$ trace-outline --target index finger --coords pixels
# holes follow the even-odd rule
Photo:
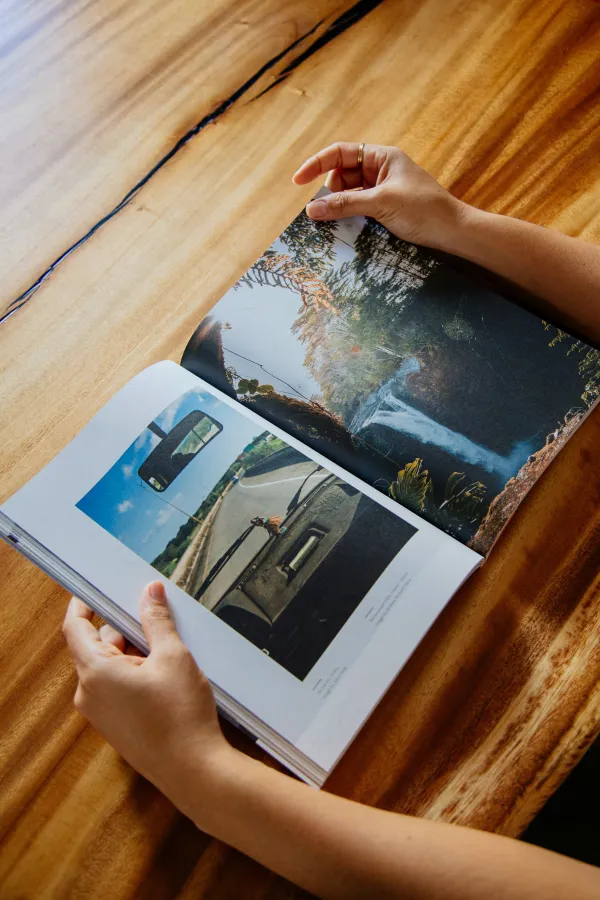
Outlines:
[[[99,632],[92,623],[93,611],[78,598],[72,597],[68,607],[63,626],[63,631],[77,668],[88,663],[96,652],[101,639]]]
[[[307,184],[329,171],[339,168],[358,168],[359,143],[343,142],[337,142],[325,148],[304,162],[294,175],[292,180],[299,185]]]

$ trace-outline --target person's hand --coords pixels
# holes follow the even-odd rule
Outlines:
[[[146,658],[126,645],[125,638],[109,625],[103,625],[98,631],[91,622],[92,612],[80,599],[72,598],[66,616],[63,629],[76,666],[79,681],[75,696],[75,706],[134,768],[155,784],[184,812],[188,806],[188,778],[192,775],[209,785],[222,765],[237,753],[226,741],[219,726],[213,694],[209,683],[180,639],[169,611],[163,585],[155,581],[145,589],[142,601],[141,621],[151,652]]]
[[[309,203],[306,209],[309,216],[316,220],[332,220],[357,215],[369,216],[377,220],[399,238],[438,249],[452,250],[453,235],[469,207],[454,197],[431,176],[398,148],[365,143],[362,165],[358,165],[359,143],[336,143],[320,151],[305,162],[292,177],[295,184],[306,185],[328,172],[326,184],[334,193]]]

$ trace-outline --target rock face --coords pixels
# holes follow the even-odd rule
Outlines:
[[[567,414],[564,424],[547,437],[545,445],[527,460],[515,477],[509,480],[500,494],[494,498],[477,532],[468,545],[474,550],[484,556],[488,554],[501,531],[526,495],[581,422],[585,413],[579,410]]]

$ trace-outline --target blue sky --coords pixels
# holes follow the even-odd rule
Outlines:
[[[146,428],[98,483],[78,502],[77,507],[146,561],[152,562],[187,520],[190,514],[194,514],[204,498],[246,445],[264,429],[248,420],[211,395],[201,391],[189,391],[177,399],[154,420],[164,431],[169,432],[185,415],[198,408],[223,424],[223,431],[209,443],[163,493],[158,493],[141,481],[137,473],[139,467],[159,441],[158,437]]]

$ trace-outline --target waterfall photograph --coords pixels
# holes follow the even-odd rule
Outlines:
[[[182,365],[482,554],[487,553],[509,516],[582,419],[600,392],[600,353],[497,294],[422,248],[398,239],[373,220],[361,218],[315,223],[303,211],[202,321],[185,350]]]

